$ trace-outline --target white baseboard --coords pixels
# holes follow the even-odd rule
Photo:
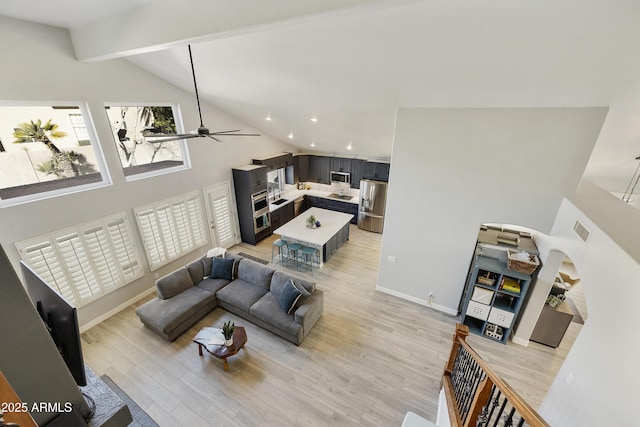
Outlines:
[[[149,289],[134,297],[127,301],[84,325],[80,326],[80,333],[82,333],[105,320],[138,301],[156,291],[156,287],[154,286]]]
[[[513,336],[512,338],[512,342],[519,345],[527,347],[529,343],[529,341],[528,339],[524,339]]]
[[[431,308],[435,310],[451,316],[457,316],[458,314],[457,310],[451,309],[451,308],[433,303],[430,304],[428,300],[422,299],[393,290],[376,285],[376,290],[406,300]]]

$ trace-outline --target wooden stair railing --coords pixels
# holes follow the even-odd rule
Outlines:
[[[466,325],[457,324],[450,356],[443,375],[442,383],[445,393],[451,426],[458,427],[510,427],[514,426],[549,427],[548,423],[509,386],[502,378],[495,374],[484,360],[467,344],[466,339],[469,333]]]

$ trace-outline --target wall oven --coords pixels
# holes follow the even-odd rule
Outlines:
[[[252,205],[254,216],[259,213],[262,213],[266,208],[268,211],[268,194],[267,190],[263,190],[252,195]]]
[[[254,230],[256,234],[270,227],[270,214],[267,209],[267,211],[266,212],[259,214],[254,215]]]
[[[347,172],[343,172],[331,171],[330,176],[331,182],[334,183],[339,183],[350,184],[350,173]]]

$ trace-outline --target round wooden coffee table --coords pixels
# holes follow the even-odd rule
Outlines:
[[[236,354],[243,348],[247,341],[247,335],[244,327],[239,326],[235,326],[233,334],[233,344],[228,347],[224,345],[209,345],[207,341],[211,338],[207,338],[203,342],[194,340],[194,342],[198,344],[198,348],[199,356],[203,356],[203,348],[209,353],[218,358],[223,360],[224,364],[224,370],[227,372],[228,368],[227,358]],[[202,333],[197,334],[202,336]]]

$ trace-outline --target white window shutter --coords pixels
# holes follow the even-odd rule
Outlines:
[[[207,243],[207,232],[204,217],[204,212],[201,199],[198,194],[196,194],[186,199],[186,209],[188,218],[191,225],[191,232],[193,237],[194,247],[198,247],[206,243]]]
[[[110,217],[16,243],[18,249],[24,261],[50,285],[54,288],[72,304],[79,307],[140,277],[144,274],[137,251],[133,243],[129,226],[124,212]]]
[[[114,254],[120,267],[122,276],[124,277],[124,282],[127,283],[139,277],[142,277],[144,273],[139,257],[138,253],[131,237],[131,231],[126,217],[117,217],[113,219],[106,221],[106,224]]]
[[[136,208],[134,212],[151,270],[154,270],[190,252],[207,243],[207,239],[202,202],[198,192],[192,192],[181,196]]]
[[[94,294],[92,287],[95,287],[96,278],[89,263],[89,260],[85,249],[80,239],[78,232],[69,230],[61,233],[52,235],[54,239],[54,243],[57,247],[59,253],[63,259],[68,278],[70,287],[75,295],[75,299],[78,305],[85,301],[91,300]]]
[[[20,242],[16,244],[22,259],[52,287],[73,304],[77,303],[75,296],[68,285],[68,280],[63,266],[64,262],[59,255],[57,250],[50,241],[48,235],[39,237]]]
[[[226,194],[221,194],[213,199],[212,203],[213,205],[214,214],[216,231],[220,242],[224,242],[233,241],[234,237],[234,234],[232,218],[232,213],[229,206],[228,198]]]
[[[146,209],[136,213],[136,218],[140,234],[142,238],[143,244],[149,263],[151,269],[153,270],[168,262],[162,241],[163,239],[159,228],[154,209]]]

